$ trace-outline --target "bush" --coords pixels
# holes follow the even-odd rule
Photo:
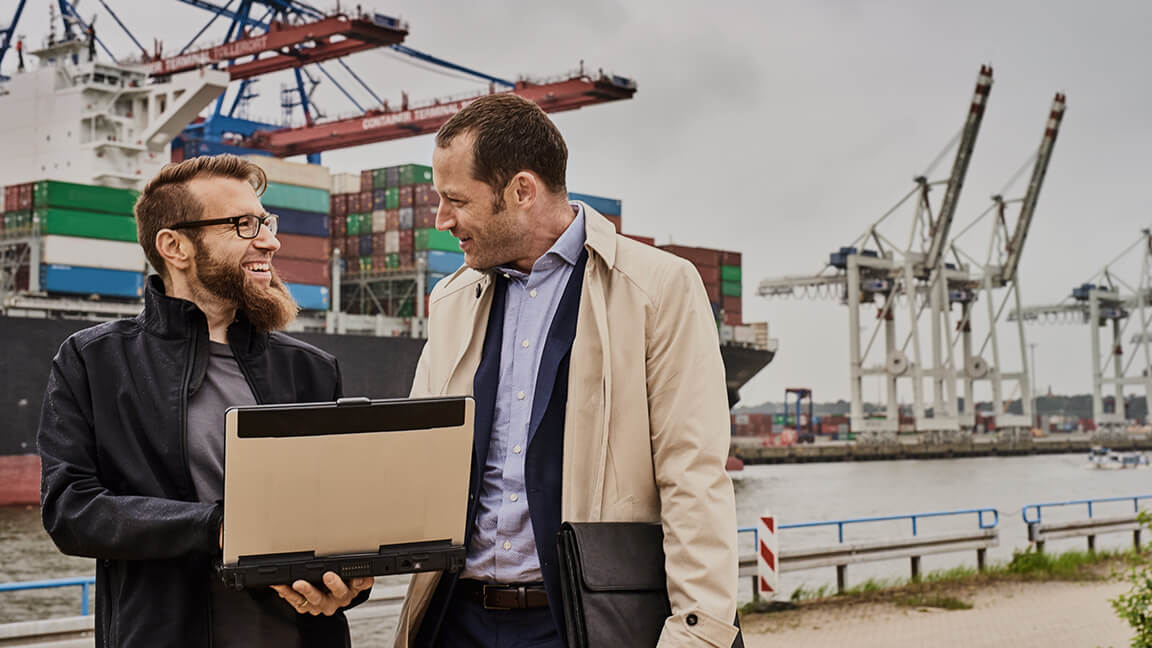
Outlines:
[[[1109,601],[1120,617],[1126,621],[1137,632],[1131,644],[1134,648],[1152,648],[1152,573],[1147,551],[1134,557],[1132,566],[1128,571],[1126,579],[1133,585],[1129,592]],[[1140,514],[1141,523],[1152,530],[1152,519],[1146,511]]]

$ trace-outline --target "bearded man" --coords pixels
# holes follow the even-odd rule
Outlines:
[[[149,278],[143,312],[135,318],[101,324],[70,335],[53,360],[37,438],[42,464],[42,515],[45,528],[63,553],[96,558],[96,644],[102,646],[349,646],[349,634],[342,608],[366,599],[372,578],[343,581],[333,573],[325,574],[326,592],[300,581],[268,590],[227,591],[212,569],[221,551],[225,409],[232,406],[333,400],[341,396],[341,377],[333,356],[277,331],[292,321],[299,310],[275,271],[277,217],[264,211],[258,197],[268,183],[261,168],[234,155],[196,158],[164,167],[143,191],[135,207],[139,241],[157,274]]]

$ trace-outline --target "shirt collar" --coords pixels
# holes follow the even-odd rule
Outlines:
[[[569,265],[575,265],[584,247],[586,239],[584,207],[579,203],[569,203],[576,212],[576,216],[572,222],[546,253],[535,262],[533,266],[534,270],[550,269],[558,264],[557,259],[564,261]],[[509,277],[520,278],[526,277],[527,273],[522,272],[511,266],[499,266],[497,270]]]

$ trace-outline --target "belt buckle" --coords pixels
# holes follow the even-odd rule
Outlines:
[[[501,585],[491,584],[483,584],[481,590],[481,601],[483,609],[499,611],[507,611],[514,608],[509,607],[490,605],[488,601],[488,592],[489,588],[505,588]]]

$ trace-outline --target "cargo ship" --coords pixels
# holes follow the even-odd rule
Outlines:
[[[0,185],[4,186],[0,242],[0,370],[0,504],[38,504],[39,470],[35,436],[50,361],[67,335],[100,321],[137,314],[148,269],[137,242],[132,207],[142,185],[167,162],[207,152],[181,133],[228,86],[228,73],[205,68],[153,79],[139,66],[86,60],[83,42],[65,39],[28,53],[38,63],[0,85],[0,136],[17,155],[0,156]],[[433,228],[438,199],[428,166],[405,164],[336,175],[320,165],[289,162],[253,151],[250,158],[265,169],[271,182],[261,201],[280,217],[281,248],[274,263],[303,311],[291,330],[297,336],[338,356],[346,393],[388,398],[407,394],[423,344],[427,296],[437,281],[463,264],[456,239]],[[777,349],[766,324],[742,322],[741,256],[736,252],[677,246],[659,246],[692,261],[699,270],[714,310],[732,405],[739,399],[739,388],[771,361]],[[572,194],[605,214],[624,233],[621,201],[586,194]],[[656,241],[639,235],[623,234],[653,246]]]

